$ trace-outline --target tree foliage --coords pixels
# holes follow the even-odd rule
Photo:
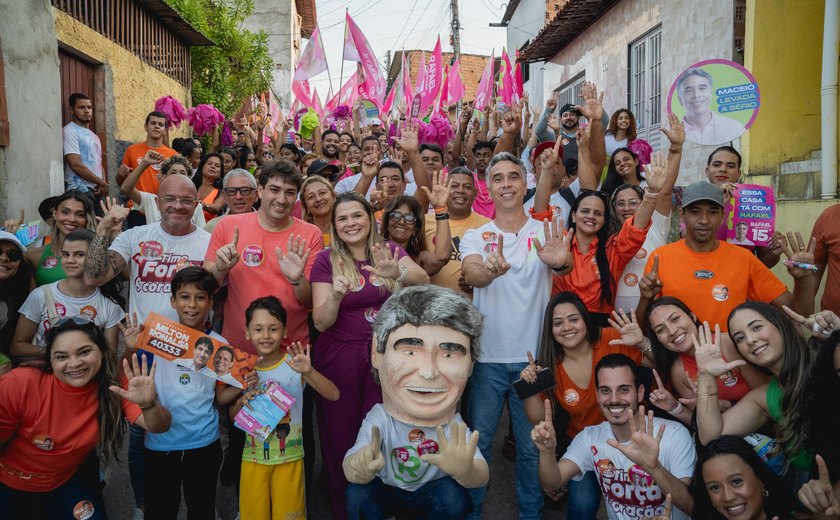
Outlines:
[[[227,115],[237,111],[248,97],[269,89],[273,63],[268,51],[267,36],[264,31],[254,33],[242,27],[242,23],[254,10],[253,0],[165,0],[188,22],[215,43],[211,46],[191,48],[192,105],[208,102]]]

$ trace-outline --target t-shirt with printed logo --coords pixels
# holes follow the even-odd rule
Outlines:
[[[176,151],[164,145],[156,148],[149,147],[144,141],[130,146],[126,150],[122,163],[127,166],[132,170],[136,168],[149,150],[154,150],[162,155],[165,159],[177,155]],[[141,175],[135,187],[139,191],[155,194],[159,192],[160,183],[157,179],[157,175],[160,171],[161,163],[159,163],[146,168]]]
[[[172,279],[177,271],[185,267],[193,265],[202,266],[210,235],[202,229],[196,228],[190,233],[182,236],[171,235],[162,228],[160,222],[129,229],[118,236],[108,249],[120,254],[130,267],[131,273],[129,292],[129,312],[136,312],[139,321],[143,322],[149,312],[154,312],[174,321],[178,321],[177,314],[170,304],[170,287]]]

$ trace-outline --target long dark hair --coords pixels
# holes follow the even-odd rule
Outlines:
[[[201,187],[203,179],[203,170],[207,161],[212,157],[217,158],[220,162],[220,176],[213,184],[214,188],[221,190],[223,186],[223,180],[225,173],[224,164],[224,160],[220,153],[216,152],[211,152],[204,156],[199,164],[195,174],[192,179],[197,190]]]
[[[579,196],[576,198],[571,207],[568,228],[576,230],[576,223],[574,218],[572,218],[583,200],[589,197],[596,197],[601,200],[604,206],[604,225],[597,231],[596,236],[598,240],[596,251],[596,261],[599,274],[601,290],[601,301],[612,305],[615,293],[613,277],[606,252],[606,245],[610,235],[609,233],[610,209],[608,197],[604,192],[589,190],[581,190]]]
[[[839,378],[834,374],[833,352],[840,335],[834,334],[826,343],[813,336],[807,343],[797,326],[780,310],[773,305],[761,302],[748,301],[736,307],[730,314],[727,321],[730,325],[735,313],[744,310],[752,310],[760,315],[779,331],[783,348],[782,366],[777,378],[782,395],[781,402],[782,415],[776,426],[776,438],[789,460],[803,450],[815,451],[824,457],[833,476],[840,473],[840,452],[837,448],[837,440],[840,436],[839,414],[830,411],[836,409],[836,397],[840,392]],[[768,368],[754,365],[766,373],[771,374]]]
[[[126,305],[125,299],[122,295],[122,285],[118,278],[120,277],[115,277],[99,287],[101,294],[114,303],[124,309]],[[89,246],[97,234],[87,229],[77,229],[66,235],[64,239],[64,243],[71,242],[84,242]]]
[[[793,505],[792,496],[785,488],[781,480],[770,469],[743,438],[731,435],[724,435],[708,443],[701,451],[698,457],[693,478],[689,488],[694,500],[694,509],[690,516],[697,520],[725,520],[724,516],[717,512],[711,502],[703,475],[704,464],[718,456],[730,454],[737,456],[750,466],[758,479],[762,483],[767,494],[763,501],[763,509],[768,519],[777,515],[783,520],[789,518],[789,512]]]
[[[8,352],[16,327],[19,317],[18,309],[22,306],[33,287],[34,271],[23,255],[18,263],[17,271],[12,277],[0,282],[0,306],[6,306],[6,323],[0,330],[0,351]],[[6,241],[16,246],[12,241]]]
[[[645,335],[650,340],[654,359],[655,368],[658,372],[664,384],[669,385],[671,381],[670,371],[672,366],[679,354],[670,350],[661,343],[653,329],[650,321],[650,317],[653,311],[657,308],[667,306],[674,306],[689,316],[697,327],[701,326],[700,321],[693,314],[690,308],[681,300],[675,297],[669,296],[663,296],[652,301],[647,308],[645,314]]]
[[[413,196],[403,195],[395,198],[387,204],[383,212],[381,231],[384,240],[390,240],[388,228],[391,220],[390,213],[402,205],[406,205],[411,213],[416,218],[414,231],[411,236],[405,249],[412,259],[416,259],[424,247],[425,220],[423,210],[418,201]]]
[[[637,161],[636,172],[636,179],[639,183],[643,180],[642,173],[642,165],[638,162],[638,158],[634,152],[626,147],[622,147],[615,150],[610,157],[606,177],[602,186],[601,185],[601,190],[611,196],[613,193],[620,185],[625,184],[626,181],[620,177],[616,169],[615,162],[615,158],[621,151],[630,154],[633,159]]]
[[[46,348],[47,359],[51,360],[51,351],[58,337],[68,332],[79,331],[87,335],[92,342],[98,347],[102,355],[102,364],[99,371],[94,377],[97,385],[99,440],[99,448],[107,466],[114,462],[118,462],[120,452],[127,427],[124,420],[120,397],[109,390],[109,386],[121,386],[119,379],[119,365],[116,351],[109,348],[107,341],[101,329],[92,322],[78,323],[72,319],[67,319],[53,328],[47,335]]]
[[[626,132],[626,138],[628,144],[637,138],[637,123],[634,115],[628,108],[620,108],[613,113],[609,122],[606,133],[615,136],[618,130],[618,117],[623,113],[628,113],[630,124]]]

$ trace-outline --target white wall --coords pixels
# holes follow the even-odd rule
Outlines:
[[[281,101],[281,107],[287,109],[291,103],[291,82],[301,42],[299,37],[300,27],[298,23],[294,0],[254,0],[254,11],[244,23],[244,27],[256,33],[261,29],[268,34],[268,51],[274,62],[272,89]]]
[[[546,0],[521,0],[507,28],[507,50],[512,59],[515,54],[515,50],[519,48],[527,41],[533,41],[538,33],[544,28]],[[529,93],[530,103],[535,106],[544,102],[543,91],[543,70],[545,66],[542,62],[527,64],[523,64],[523,72],[525,67],[529,67],[529,79],[524,85],[525,90]],[[497,50],[498,56],[502,50]]]
[[[734,14],[732,0],[707,0],[701,3],[690,0],[624,0],[606,13],[559,53],[544,64],[543,91],[549,93],[584,71],[586,79],[594,82],[605,91],[604,108],[610,115],[615,109],[629,106],[628,87],[629,45],[641,36],[661,24],[662,36],[661,61],[662,114],[666,109],[668,92],[672,83],[683,69],[698,61],[713,58],[732,59]],[[686,184],[701,179],[707,156],[715,148],[686,142],[679,184]],[[662,139],[661,145],[667,147],[667,139]]]

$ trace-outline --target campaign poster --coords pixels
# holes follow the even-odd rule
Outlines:
[[[722,145],[740,137],[755,122],[760,106],[760,90],[756,80],[749,70],[734,62],[722,59],[711,59],[694,63],[681,72],[671,86],[667,99],[667,111],[674,114],[682,120],[688,140],[701,145]]]
[[[279,384],[272,379],[268,379],[260,387],[258,393],[250,402],[250,408],[244,406],[234,418],[234,425],[264,442],[276,428],[279,423],[292,407],[296,399],[285,391]]]
[[[759,246],[763,247],[768,245],[775,231],[775,222],[776,208],[774,192],[772,187],[747,184],[738,184],[726,204],[724,210],[724,225],[719,233],[718,238],[733,244],[752,249]]]
[[[254,370],[257,357],[214,339],[206,333],[189,328],[155,313],[151,312],[144,323],[144,328],[137,340],[137,348],[147,351],[160,358],[194,370],[199,373],[238,388],[246,388],[245,375]]]

